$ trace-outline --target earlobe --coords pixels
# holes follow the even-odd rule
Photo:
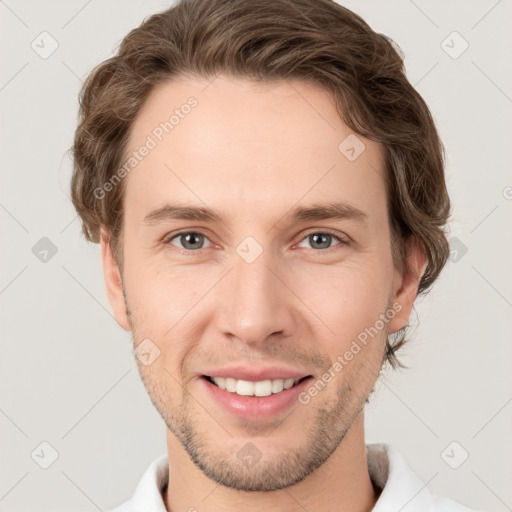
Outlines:
[[[117,323],[126,331],[131,331],[130,322],[127,313],[127,307],[124,296],[121,276],[118,265],[113,256],[109,240],[109,234],[102,226],[100,239],[102,260],[104,278],[106,286],[107,295]]]
[[[426,256],[422,245],[416,237],[410,237],[406,243],[406,259],[405,266],[406,270],[403,274],[396,268],[393,286],[393,304],[397,303],[394,309],[398,311],[396,315],[388,324],[388,331],[390,334],[399,330],[406,326],[410,316],[418,291],[419,284],[426,268]]]

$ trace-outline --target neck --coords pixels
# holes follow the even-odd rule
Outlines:
[[[270,512],[321,512],[348,510],[355,512],[368,512],[372,510],[378,498],[378,493],[373,487],[368,470],[364,437],[364,417],[361,411],[340,444],[328,460],[300,482],[287,488],[269,492],[244,492],[221,486],[204,475],[200,469],[196,467],[176,437],[171,432],[167,431],[169,467],[169,484],[164,496],[164,502],[168,512],[176,512],[182,510],[199,510],[203,512],[210,512],[221,510],[228,512],[237,512],[241,509],[246,510],[266,510]]]

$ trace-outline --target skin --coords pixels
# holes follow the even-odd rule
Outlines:
[[[386,201],[383,147],[358,135],[367,148],[355,161],[349,161],[337,147],[352,131],[342,122],[328,93],[314,85],[299,81],[262,84],[222,75],[212,81],[188,77],[165,82],[154,89],[134,123],[129,142],[130,151],[140,147],[155,127],[192,95],[199,103],[126,177],[123,235],[124,269],[118,268],[107,241],[108,231],[102,230],[102,260],[108,296],[119,326],[132,332],[135,348],[147,337],[161,350],[159,356],[147,367],[137,359],[140,374],[152,401],[166,423],[170,482],[163,499],[168,511],[178,512],[194,507],[202,512],[251,510],[290,511],[371,510],[379,496],[369,477],[364,440],[364,405],[373,388],[383,362],[386,336],[407,325],[426,258],[416,242],[409,245],[408,271],[402,274],[393,264]],[[288,411],[269,420],[247,421],[223,410],[209,398],[199,374],[231,362],[252,365],[281,364],[320,378],[363,330],[371,326],[395,302],[402,310],[306,405],[297,402]],[[285,215],[297,205],[323,204],[336,201],[348,202],[366,214],[365,224],[352,218],[287,223]],[[170,219],[150,226],[142,222],[148,212],[170,201],[219,210],[224,222]],[[249,265],[235,249],[249,235],[264,249],[261,255]],[[236,455],[250,441],[261,452],[261,459],[248,469]],[[344,243],[333,237],[317,241],[309,235],[333,229]],[[199,233],[189,243],[175,232]]]

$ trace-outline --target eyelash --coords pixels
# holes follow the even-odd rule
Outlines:
[[[339,246],[348,245],[348,241],[340,236],[339,233],[329,229],[325,229],[321,230],[314,230],[305,234],[299,242],[301,243],[310,236],[314,234],[330,235],[340,243],[336,245],[325,249],[312,250],[318,253],[327,253],[330,249],[334,249]],[[189,234],[194,234],[202,236],[208,239],[207,235],[206,235],[200,231],[191,230],[193,231],[184,231],[167,236],[161,241],[165,245],[173,245],[169,243],[177,237]],[[203,248],[196,250],[189,250],[176,247],[181,253],[187,255],[200,254],[208,248]]]

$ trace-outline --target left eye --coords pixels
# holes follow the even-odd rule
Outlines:
[[[309,234],[305,237],[301,243],[308,241],[312,245],[314,249],[324,250],[329,249],[332,241],[334,239],[338,241],[338,245],[345,243],[345,241],[339,237],[332,233],[326,232],[315,232]]]

